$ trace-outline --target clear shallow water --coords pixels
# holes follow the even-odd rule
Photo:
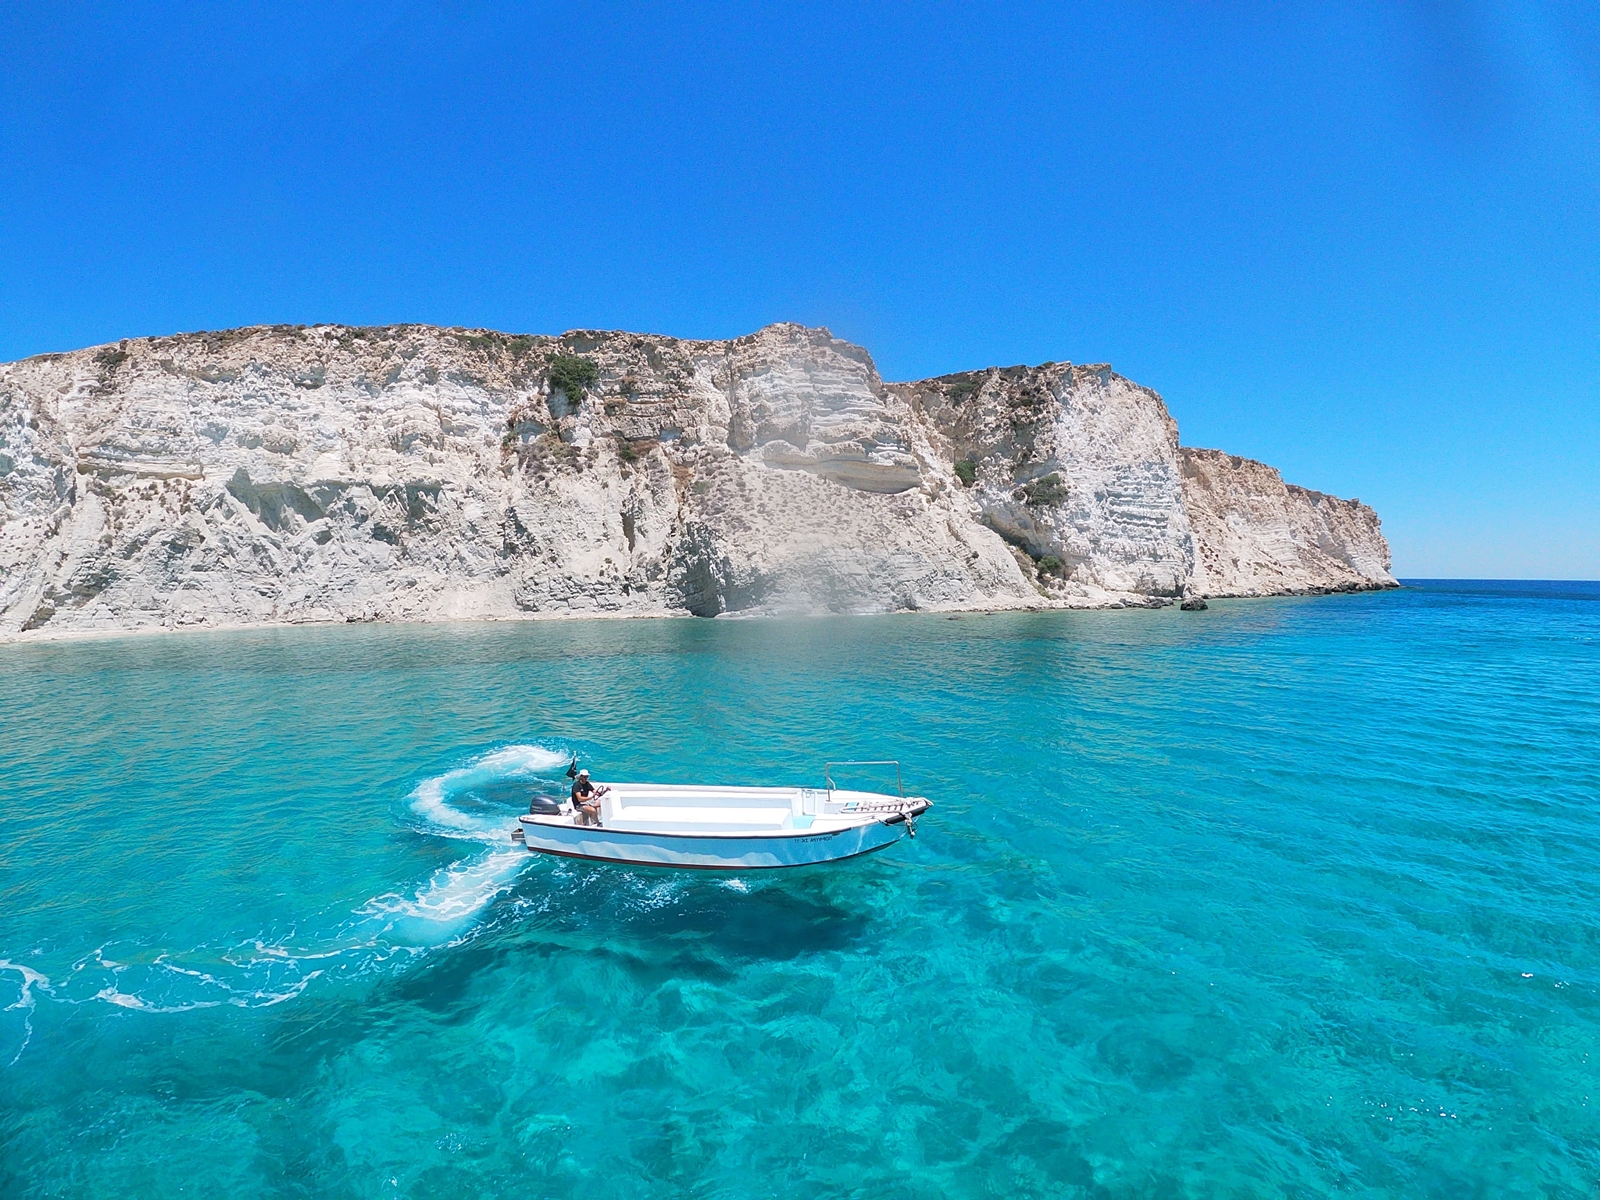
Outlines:
[[[843,619],[787,623],[676,621],[296,630],[0,648],[0,1195],[467,1196],[1593,1196],[1600,1181],[1600,585],[1436,584],[1380,595],[1214,604],[1210,611]],[[916,841],[838,868],[726,878],[535,860],[510,848],[508,783],[559,779],[572,750],[605,775],[675,781],[816,782],[823,757],[902,757],[910,787],[938,801]]]

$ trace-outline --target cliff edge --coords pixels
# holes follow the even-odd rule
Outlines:
[[[1354,591],[1394,586],[1389,548],[1380,531],[1378,514],[1358,500],[1345,500],[1285,483],[1278,471],[1261,463],[1216,451],[1184,447],[1182,454],[1184,500],[1195,536],[1194,590],[1203,596],[1256,596]]]
[[[1271,594],[1391,586],[1387,550],[1372,509],[1284,484],[1272,469],[1211,451],[1184,450],[1160,397],[1099,365],[998,368],[906,384],[884,384],[867,352],[818,329],[778,324],[726,342],[583,330],[552,337],[429,327],[266,327],[138,340],[0,365],[0,638],[68,631],[374,619],[510,618],[546,614],[646,615],[1149,605],[1187,594]]]

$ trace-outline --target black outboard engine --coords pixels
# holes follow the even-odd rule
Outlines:
[[[495,806],[514,806],[526,801],[529,805],[528,812],[534,815],[554,815],[560,813],[560,798],[541,795],[542,785],[530,781],[513,779],[493,782],[474,789],[474,795],[484,803]]]

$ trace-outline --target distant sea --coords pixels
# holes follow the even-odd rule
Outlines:
[[[1393,593],[1212,603],[1210,610],[715,621],[672,620],[315,628],[0,646],[0,1195],[306,1197],[1595,1197],[1600,1156],[1600,583],[1414,581]],[[537,859],[509,844],[519,788],[559,789],[572,754],[603,778],[814,785],[827,758],[899,758],[908,788],[936,801],[914,840],[836,868],[724,877]]]

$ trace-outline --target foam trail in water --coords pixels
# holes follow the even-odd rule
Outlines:
[[[500,835],[505,824],[503,819],[465,812],[453,805],[456,798],[475,789],[502,782],[534,779],[568,762],[567,752],[536,745],[513,745],[487,753],[466,766],[423,780],[414,790],[411,797],[411,809],[446,836],[468,836],[481,840]]]
[[[13,971],[18,973],[22,979],[17,1000],[3,1011],[21,1011],[23,1015],[23,1039],[9,1065],[15,1064],[31,1040],[32,1032],[32,1015],[36,1005],[36,999],[33,990],[36,985],[48,992],[50,984],[47,977],[39,972],[6,959],[0,959],[0,971]]]
[[[372,898],[358,911],[358,930],[371,936],[389,935],[412,945],[435,946],[448,943],[495,898],[511,890],[516,878],[533,858],[525,849],[519,848],[491,851],[442,868],[411,898],[393,892]]]
[[[464,811],[456,804],[470,793],[510,782],[533,781],[566,765],[568,752],[535,745],[513,745],[488,752],[462,767],[423,780],[411,793],[411,807],[431,834],[489,843],[494,846],[440,869],[412,892],[391,892],[372,897],[324,938],[253,941],[217,951],[200,945],[175,957],[124,943],[108,957],[109,943],[79,959],[56,987],[43,972],[0,958],[0,970],[21,977],[15,1001],[0,1011],[22,1013],[21,1043],[10,1061],[15,1063],[30,1043],[39,995],[66,1004],[100,1003],[151,1014],[176,1013],[228,1005],[247,1008],[268,1007],[299,996],[312,981],[328,973],[362,972],[387,962],[459,943],[490,904],[513,889],[516,878],[535,858],[522,848],[509,845],[510,813]]]
[[[308,942],[259,940],[219,951],[200,946],[175,956],[125,944],[117,951],[105,945],[76,961],[58,988],[42,973],[0,958],[0,971],[12,970],[21,976],[18,998],[3,1010],[23,1012],[22,1042],[11,1061],[18,1059],[32,1037],[32,1016],[39,993],[64,1004],[100,1003],[149,1014],[171,1014],[224,1006],[263,1009],[295,998],[323,974],[360,973],[399,957],[405,959],[460,942],[486,907],[510,889],[531,858],[526,849],[509,847],[481,852],[443,868],[412,893],[392,892],[373,897],[327,936]]]
[[[357,913],[358,921],[350,933],[363,938],[390,937],[414,947],[431,947],[449,943],[497,897],[509,891],[517,875],[528,865],[531,856],[522,847],[490,851],[440,869],[411,897],[392,892],[371,898]],[[471,813],[457,806],[457,801],[467,794],[509,782],[532,781],[556,771],[569,761],[569,751],[535,744],[516,744],[489,751],[463,766],[423,780],[411,793],[411,809],[428,823],[430,832],[507,846],[511,814]]]

